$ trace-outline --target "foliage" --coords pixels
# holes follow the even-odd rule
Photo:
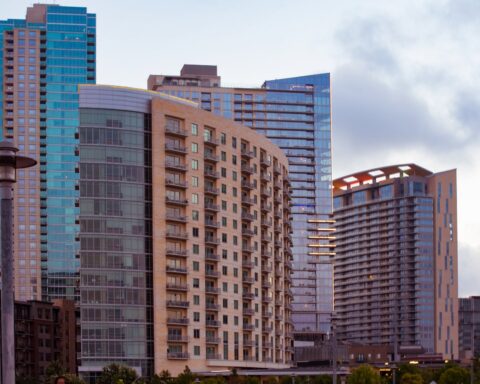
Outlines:
[[[470,378],[469,372],[465,369],[458,366],[454,366],[445,370],[441,375],[439,379],[439,384],[469,384]]]
[[[273,376],[268,376],[263,379],[263,384],[278,384],[278,380],[277,377]]]
[[[30,376],[17,376],[15,382],[17,384],[39,384],[39,382],[37,379]]]
[[[423,384],[423,379],[421,374],[419,373],[411,373],[407,372],[402,375],[400,381],[401,384]]]
[[[357,368],[353,370],[351,374],[347,380],[347,384],[380,384],[381,382],[380,376],[378,372],[374,368],[369,365],[362,365]]]
[[[138,378],[137,374],[135,370],[126,366],[121,365],[117,364],[111,364],[105,367],[104,367],[100,376],[97,380],[95,384],[131,384]]]
[[[175,384],[191,384],[195,381],[196,377],[197,376],[193,374],[188,366],[185,366],[185,367],[184,371],[180,374],[178,376],[175,380]]]
[[[312,377],[311,383],[314,384],[332,384],[333,380],[331,376],[329,375],[319,375]]]
[[[213,377],[208,377],[201,380],[201,383],[204,384],[225,384],[226,382],[224,377],[222,376],[211,376]]]

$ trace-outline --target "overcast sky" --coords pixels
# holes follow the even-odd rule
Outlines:
[[[480,152],[480,17],[480,0],[400,0],[396,1],[366,0],[137,0],[58,0],[57,4],[86,6],[97,15],[97,83],[122,85],[145,88],[148,74],[177,74],[184,63],[217,65],[224,85],[259,86],[267,79],[327,72],[331,72],[332,84],[334,178],[360,170],[391,164],[413,162],[435,172],[453,168],[458,169],[459,251],[460,296],[480,294],[480,285],[477,281],[480,270],[480,199]],[[25,17],[25,9],[33,2],[21,0],[1,0],[0,19]]]

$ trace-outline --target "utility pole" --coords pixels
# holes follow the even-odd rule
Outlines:
[[[16,181],[16,169],[31,167],[36,164],[36,160],[26,157],[17,155],[18,149],[10,142],[2,141],[0,144],[0,221],[1,245],[0,249],[1,255],[2,288],[1,293],[1,325],[2,345],[1,349],[2,355],[2,384],[11,384],[15,383],[15,352],[14,329],[14,268],[13,245],[13,186]]]

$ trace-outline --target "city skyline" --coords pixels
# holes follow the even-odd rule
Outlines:
[[[267,24],[260,24],[249,33],[236,34],[236,44],[245,44],[245,48],[235,52],[209,48],[233,38],[231,33],[218,34],[219,28],[241,28],[239,23],[249,7],[238,7],[233,4],[218,6],[215,12],[210,11],[218,2],[202,3],[202,7],[187,1],[174,4],[155,4],[145,1],[133,9],[126,3],[99,2],[67,0],[61,4],[87,6],[90,12],[97,13],[99,29],[98,83],[119,84],[145,88],[148,73],[174,73],[182,63],[217,64],[227,84],[234,80],[237,85],[248,86],[272,77],[272,62],[279,62],[274,72],[278,78],[308,73],[331,72],[334,92],[332,96],[334,155],[333,171],[335,176],[374,166],[380,161],[370,156],[370,150],[376,146],[383,149],[377,152],[384,164],[409,161],[423,164],[432,170],[459,168],[459,245],[460,295],[476,294],[474,272],[479,263],[473,259],[480,246],[475,232],[480,220],[475,215],[479,205],[474,196],[475,175],[478,171],[480,162],[475,153],[479,140],[474,128],[479,119],[474,89],[479,77],[475,72],[479,60],[474,23],[480,12],[477,4],[465,1],[449,2],[396,3],[380,5],[362,1],[362,8],[343,2],[328,8],[328,15],[315,23],[318,12],[307,11],[307,6],[316,7],[310,2],[302,2],[294,13],[286,2],[265,2],[256,6],[247,29],[270,14]],[[161,39],[162,33],[154,33],[158,14],[181,12],[189,22],[210,14],[218,23],[215,28],[208,22],[199,26],[208,38],[191,38],[198,35],[199,23],[179,29],[173,27],[174,18],[162,18],[161,32],[173,28],[175,39]],[[0,12],[0,18],[23,18],[28,1],[7,2]],[[130,32],[124,31],[118,17],[128,12],[131,20],[139,19],[139,34],[123,39]],[[354,166],[348,163],[348,152],[357,143],[363,147]],[[293,44],[298,41],[295,57],[288,60],[281,44]],[[119,54],[120,43],[132,49],[132,55]],[[412,145],[404,149],[405,137],[417,136]],[[397,132],[384,136],[383,128],[388,125]],[[153,44],[164,44],[163,49],[145,49]],[[353,134],[357,125],[362,127],[363,135]],[[142,36],[143,44],[135,44],[137,36]],[[190,4],[192,11],[186,12],[185,4]],[[299,18],[287,18],[290,14],[296,14]],[[258,34],[260,26],[264,35]],[[370,140],[374,134],[378,140]]]

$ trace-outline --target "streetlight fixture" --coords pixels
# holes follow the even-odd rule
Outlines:
[[[1,245],[0,249],[2,278],[1,301],[2,369],[2,384],[15,383],[15,358],[14,335],[14,275],[13,267],[14,263],[13,254],[13,186],[16,181],[16,169],[26,168],[34,166],[37,162],[33,159],[28,157],[17,155],[18,150],[12,142],[2,141],[0,144],[0,223]]]

